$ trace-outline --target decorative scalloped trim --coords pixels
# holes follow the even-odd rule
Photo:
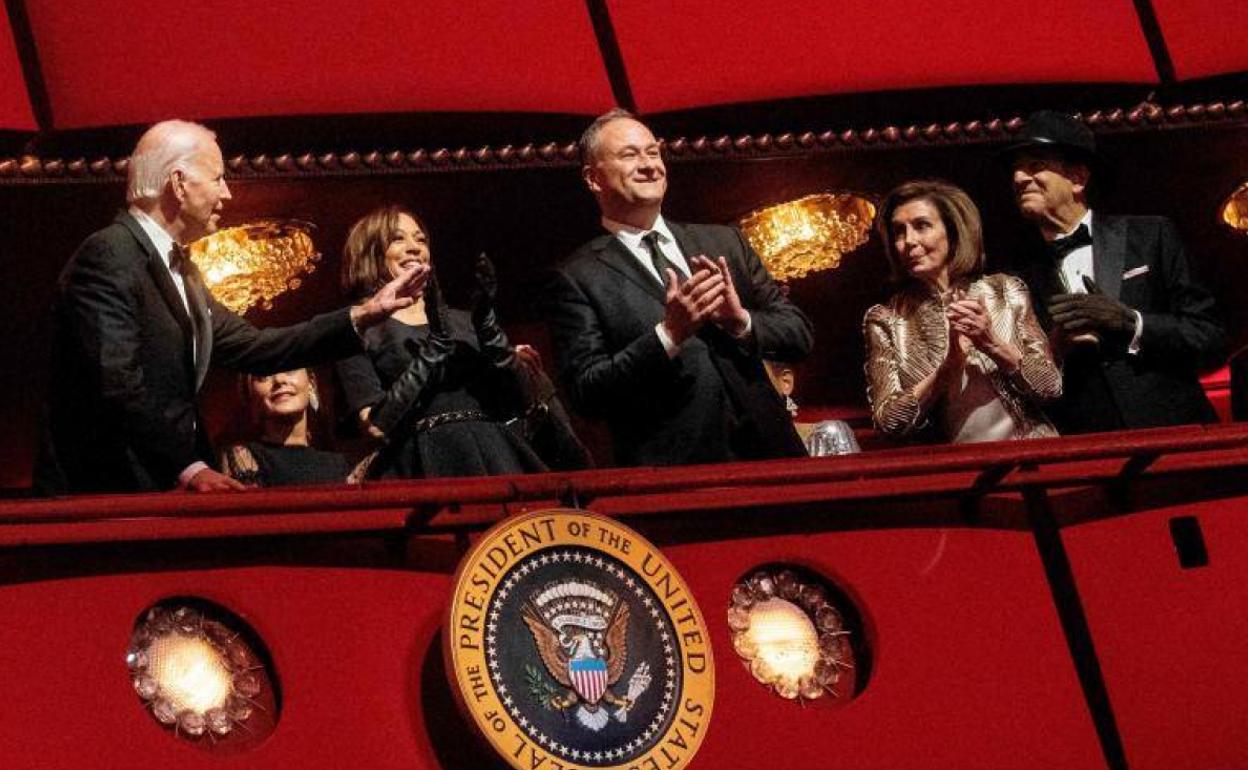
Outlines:
[[[254,155],[234,155],[225,162],[233,178],[291,178],[325,176],[358,176],[532,167],[567,167],[579,164],[577,143],[559,144],[553,142],[537,145],[425,150],[357,153]],[[672,162],[735,156],[762,157],[799,155],[831,150],[870,147],[936,146],[1000,141],[1020,132],[1024,119],[1016,118],[956,122],[833,131],[708,137],[661,140]],[[1241,120],[1248,116],[1248,107],[1242,99],[1228,103],[1216,102],[1166,107],[1146,102],[1128,110],[1117,108],[1078,116],[1092,129],[1101,132],[1143,130],[1174,126]],[[65,159],[25,156],[0,159],[0,185],[82,181],[114,181],[125,178],[128,158]]]

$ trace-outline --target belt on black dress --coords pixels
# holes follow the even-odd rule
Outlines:
[[[438,414],[418,419],[413,422],[412,429],[415,433],[424,432],[445,424],[464,422],[487,422],[491,420],[484,412],[477,410],[457,410]]]

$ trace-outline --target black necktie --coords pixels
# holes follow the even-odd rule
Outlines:
[[[1082,223],[1071,235],[1056,239],[1048,244],[1048,248],[1054,259],[1060,261],[1073,251],[1085,246],[1089,246],[1093,243],[1088,226]]]
[[[658,244],[659,233],[652,231],[643,236],[642,241],[649,253],[651,261],[659,277],[661,285],[666,289],[668,282],[666,270],[670,269],[675,273],[677,282],[680,283],[684,277],[681,271],[674,266],[664,255]]]

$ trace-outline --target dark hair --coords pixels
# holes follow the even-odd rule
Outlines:
[[[428,228],[419,216],[406,207],[396,204],[392,204],[372,210],[355,222],[350,229],[344,245],[341,272],[341,286],[351,299],[357,299],[371,295],[391,279],[385,264],[385,251],[398,226],[399,218],[403,215],[410,216],[428,237]]]
[[[583,133],[578,143],[578,147],[582,166],[589,165],[595,157],[598,147],[598,136],[607,124],[622,119],[628,119],[640,122],[636,116],[628,110],[617,107],[597,117]]]
[[[912,201],[925,200],[937,209],[947,233],[950,255],[948,265],[950,280],[982,272],[985,261],[981,218],[977,207],[966,192],[951,183],[937,179],[907,181],[891,190],[884,199],[877,222],[877,229],[884,243],[892,280],[903,284],[909,277],[904,265],[896,253],[891,232],[891,221],[897,208]]]
[[[283,373],[276,372],[269,375],[258,375],[247,373],[238,373],[236,380],[236,395],[243,419],[234,421],[214,439],[224,445],[259,440],[264,434],[265,418],[254,395],[253,386],[257,380]],[[312,367],[299,367],[285,371],[292,372],[302,370],[306,372],[310,389],[307,416],[308,446],[322,446],[332,442],[332,432],[328,427],[332,421],[329,414],[330,409],[323,399],[318,383],[320,379]]]

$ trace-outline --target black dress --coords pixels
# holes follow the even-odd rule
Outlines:
[[[270,444],[261,442],[248,442],[228,448],[224,454],[224,466],[228,475],[249,486],[266,487],[346,482],[350,470],[346,458],[340,453],[303,446],[290,446]]]
[[[467,313],[450,309],[446,315],[453,347],[448,356],[434,367],[430,377],[413,399],[401,424],[387,434],[388,442],[369,472],[369,477],[402,478],[496,475],[546,471],[547,467],[519,433],[503,424],[524,412],[523,399],[514,367],[497,367],[484,357]],[[351,415],[358,414],[361,409],[375,406],[414,361],[412,352],[430,336],[429,326],[411,326],[391,318],[363,332],[364,353],[338,362],[337,371]]]

